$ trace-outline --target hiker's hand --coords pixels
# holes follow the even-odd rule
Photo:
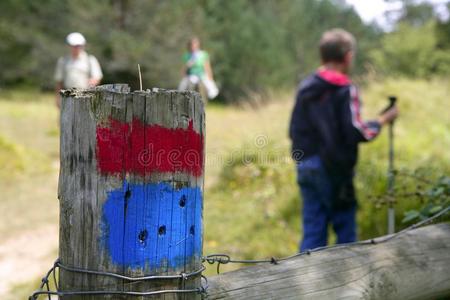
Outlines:
[[[394,106],[388,110],[381,115],[379,116],[378,121],[381,125],[383,125],[391,122],[397,118],[399,112],[397,107],[395,106]]]

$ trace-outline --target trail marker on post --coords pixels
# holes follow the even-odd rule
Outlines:
[[[60,268],[59,281],[61,291],[113,291],[134,293],[139,292],[161,291],[164,299],[200,299],[200,294],[195,292],[173,293],[168,291],[199,289],[201,284],[202,256],[202,221],[204,154],[204,107],[198,93],[160,90],[130,92],[127,85],[115,84],[84,91],[70,90],[62,92],[63,96],[61,115],[61,164],[58,193],[60,201],[60,240],[59,255],[61,265],[86,271],[81,272]],[[118,295],[72,295],[69,299],[112,299]],[[152,280],[129,280],[133,278],[145,276],[163,276]],[[119,299],[136,299],[136,297],[124,295]],[[105,272],[121,276],[104,276]],[[86,270],[97,272],[89,274]]]

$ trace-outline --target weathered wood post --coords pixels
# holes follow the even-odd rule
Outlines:
[[[60,215],[60,241],[59,254],[60,260],[59,289],[64,292],[84,291],[86,295],[63,297],[73,299],[136,299],[137,292],[163,291],[159,297],[166,299],[200,299],[200,294],[194,291],[201,286],[203,168],[204,162],[204,113],[203,104],[198,93],[160,90],[130,92],[127,85],[116,84],[101,86],[91,90],[82,91],[70,90],[62,92],[61,127],[61,165],[59,183]],[[135,278],[152,275],[161,276],[174,275],[173,277],[141,280]],[[186,293],[166,293],[168,290],[184,290]],[[119,294],[126,291],[135,296]],[[106,296],[105,291],[114,292]]]

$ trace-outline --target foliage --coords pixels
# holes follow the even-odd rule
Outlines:
[[[48,88],[53,87],[52,78],[56,59],[67,52],[64,45],[64,38],[70,31],[81,31],[88,39],[87,50],[99,58],[105,74],[104,82],[127,82],[136,87],[138,81],[136,67],[139,62],[142,68],[145,87],[157,86],[165,88],[175,88],[180,78],[181,56],[189,37],[197,35],[203,40],[204,48],[210,52],[216,78],[227,101],[236,101],[251,92],[263,92],[275,87],[290,87],[298,82],[298,77],[309,73],[318,65],[317,42],[322,32],[332,27],[342,27],[353,32],[359,41],[361,50],[357,63],[358,72],[363,71],[361,62],[367,60],[367,51],[377,38],[376,29],[363,24],[358,15],[341,1],[325,0],[310,0],[250,1],[244,0],[222,1],[189,0],[183,1],[83,0],[51,0],[43,2],[27,0],[5,0],[0,2],[0,36],[2,40],[0,47],[0,56],[9,58],[0,61],[0,81],[4,86],[22,82],[35,84]]]
[[[419,78],[430,77],[434,75],[450,75],[450,20],[445,21],[438,18],[436,13],[432,4],[428,3],[417,3],[412,0],[403,0],[404,4],[399,17],[397,23],[392,32],[386,34],[381,38],[379,46],[370,51],[370,56],[376,69],[385,75],[394,76],[405,75],[410,77]],[[450,2],[447,6],[447,11],[449,11],[450,6]]]
[[[397,78],[370,83],[362,93],[366,111],[374,116],[389,94],[397,95],[400,115],[394,126],[394,165],[396,170],[422,170],[428,180],[436,182],[440,176],[450,174],[450,166],[445,162],[450,161],[450,152],[446,150],[450,145],[450,136],[448,132],[450,121],[445,110],[439,109],[446,106],[447,96],[449,92],[448,79],[418,80],[412,80]],[[356,181],[361,207],[359,214],[359,226],[360,238],[368,238],[386,233],[387,217],[387,210],[385,206],[380,206],[376,196],[387,194],[388,142],[386,131],[384,129],[381,136],[371,143],[360,147],[360,157],[357,170]],[[407,225],[401,222],[404,217],[404,212],[420,208],[423,204],[418,197],[403,197],[397,199],[395,206],[397,230]],[[414,191],[418,185],[415,180],[400,177],[394,182],[397,188],[403,187],[408,191]],[[422,185],[424,191],[426,186]]]
[[[0,177],[10,176],[13,174],[23,171],[24,167],[23,157],[25,152],[23,148],[9,141],[4,137],[0,135],[0,165],[2,166],[0,170]]]
[[[227,101],[246,100],[250,94],[262,93],[275,88],[291,87],[316,68],[318,64],[317,44],[322,32],[332,27],[341,27],[352,32],[358,41],[355,71],[358,75],[364,73],[364,65],[372,62],[376,69],[385,74],[418,77],[450,73],[449,31],[450,21],[437,21],[432,5],[406,0],[400,16],[400,23],[392,33],[383,34],[373,25],[365,25],[353,9],[340,0],[308,0],[250,1],[244,0],[222,1],[189,0],[181,1],[90,0],[50,0],[43,2],[27,0],[2,0],[0,4],[0,56],[9,58],[0,61],[0,84],[4,86],[26,83],[48,88],[54,87],[52,78],[56,59],[68,52],[63,42],[65,37],[70,31],[80,31],[88,38],[87,50],[99,58],[105,74],[104,82],[126,82],[137,88],[137,63],[142,67],[144,83],[146,87],[156,86],[166,88],[175,88],[180,78],[181,56],[189,37],[196,35],[202,39],[204,48],[210,53],[215,75],[222,92],[221,97]]]
[[[207,170],[208,176],[217,176],[218,180],[206,189],[205,198],[205,252],[227,252],[236,257],[250,258],[288,255],[297,250],[297,244],[301,234],[300,210],[301,200],[296,182],[294,166],[289,157],[290,144],[286,136],[288,119],[291,108],[291,103],[280,103],[279,105],[271,104],[256,111],[235,111],[225,116],[220,116],[214,111],[209,110],[208,131],[209,150],[207,154],[212,155],[211,144],[222,143],[230,148],[227,158],[217,174]],[[393,94],[398,96],[398,103],[401,115],[394,128],[395,138],[395,165],[398,170],[417,169],[426,171],[426,178],[435,183],[442,174],[449,174],[450,168],[445,162],[450,160],[450,154],[447,150],[450,146],[450,137],[448,130],[450,123],[446,111],[439,108],[445,107],[449,90],[446,78],[430,80],[389,79],[377,82],[371,82],[362,92],[365,109],[364,115],[368,117],[376,116],[380,109],[386,104],[388,95]],[[385,206],[380,206],[376,196],[386,194],[388,152],[387,133],[385,129],[374,142],[361,146],[355,181],[359,203],[358,218],[358,229],[359,239],[367,239],[387,234],[387,210]],[[418,197],[398,197],[395,206],[397,231],[409,225],[402,223],[405,212],[420,208],[424,203]],[[258,147],[253,135],[248,136],[244,133],[252,130],[256,133],[263,132],[269,141],[265,147]],[[396,187],[414,190],[417,186],[416,180],[396,178]],[[234,130],[234,126],[227,126],[226,132],[220,131],[222,135],[216,134],[217,128],[226,124],[241,124],[238,120],[246,119],[246,126],[237,126],[241,130]],[[419,191],[424,192],[429,188],[422,184]],[[330,234],[330,241],[334,242],[334,235]]]
[[[298,199],[298,190],[295,184],[294,168],[289,157],[283,156],[277,150],[275,145],[270,145],[260,148],[253,146],[245,145],[233,155],[226,158],[228,162],[223,167],[217,184],[205,194],[206,201],[213,204],[217,210],[210,210],[209,215],[205,221],[206,243],[219,240],[218,246],[214,243],[208,251],[225,251],[232,255],[249,259],[258,256],[274,255],[279,256],[287,255],[297,250],[300,228],[299,219],[300,203]],[[284,247],[271,242],[282,237]],[[244,248],[240,247],[244,244],[249,246]]]
[[[416,191],[411,194],[406,194],[406,196],[418,198],[421,201],[422,205],[420,208],[411,210],[405,212],[402,222],[405,223],[421,220],[423,220],[433,215],[450,206],[450,177],[446,176],[442,176],[436,182],[431,182],[425,179],[420,179],[421,182],[426,184],[427,187],[418,186]],[[404,195],[400,195],[400,197],[404,198],[405,193]]]
[[[404,211],[403,216],[402,223],[408,223],[417,222],[428,218],[441,211],[450,207],[450,178],[445,175],[438,176],[436,171],[432,172],[430,169],[420,168],[411,172],[407,170],[402,170],[394,171],[395,181],[395,189],[391,192],[387,192],[379,196],[374,197],[375,205],[380,208],[390,204],[406,203],[408,202],[417,203],[416,207]],[[440,220],[450,220],[450,214],[446,212]]]
[[[420,27],[424,25],[434,18],[435,16],[433,5],[425,2],[421,3],[415,3],[414,0],[403,0],[404,4],[400,18],[400,22],[406,23],[412,26],[416,27]]]
[[[342,27],[353,32],[359,42],[360,51],[356,65],[357,74],[363,72],[362,61],[367,60],[367,49],[373,45],[377,37],[376,29],[364,25],[358,15],[350,8],[332,1],[303,0],[299,1],[282,0],[278,1],[246,1],[237,0],[228,2],[212,1],[205,2],[205,12],[207,27],[215,29],[205,34],[215,60],[214,64],[218,79],[222,85],[224,97],[235,100],[234,95],[246,95],[248,91],[264,92],[269,87],[290,87],[298,82],[299,78],[303,78],[317,67],[319,63],[318,50],[318,41],[323,31],[333,27]]]
[[[418,78],[425,77],[429,77],[435,74],[450,74],[450,55],[449,48],[440,47],[440,42],[437,37],[436,32],[436,22],[430,22],[422,26],[415,27],[405,23],[400,24],[396,31],[384,36],[381,41],[381,47],[373,50],[371,54],[374,63],[383,73],[391,75],[405,75]]]

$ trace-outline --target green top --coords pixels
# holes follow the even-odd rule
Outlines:
[[[189,52],[188,52],[183,55],[183,61],[185,64],[187,68],[187,74],[190,75],[196,75],[200,77],[204,75],[205,75],[205,71],[204,64],[209,60],[209,56],[207,52],[202,50],[200,50],[193,53]]]

